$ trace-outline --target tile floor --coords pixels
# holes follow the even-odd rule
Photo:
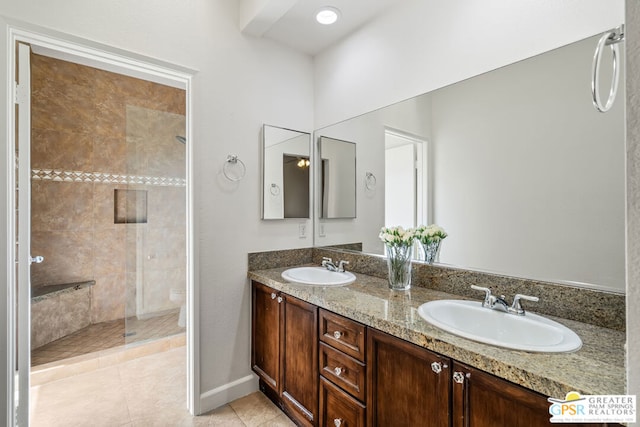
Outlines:
[[[176,311],[165,315],[142,320],[134,317],[107,322],[94,324],[33,350],[31,354],[31,365],[36,366],[89,353],[95,352],[132,343],[174,335],[185,332],[185,328],[177,325],[179,313]],[[125,331],[134,335],[124,336]]]
[[[192,417],[186,410],[186,392],[185,347],[174,349],[62,379],[31,387],[31,427],[87,427],[186,427],[197,426],[261,427],[295,426],[272,402],[258,392],[246,396],[202,416]]]

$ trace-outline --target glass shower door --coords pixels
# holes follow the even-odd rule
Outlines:
[[[126,246],[125,335],[127,343],[154,340],[185,332],[186,260],[186,161],[185,114],[179,110],[167,111],[135,105],[126,105],[127,187],[116,191],[115,197],[117,221],[121,221],[126,233]],[[183,96],[184,92],[173,88],[175,96]]]

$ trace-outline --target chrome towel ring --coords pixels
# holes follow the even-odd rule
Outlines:
[[[607,112],[612,106],[616,97],[619,81],[620,72],[619,61],[619,57],[620,53],[618,44],[624,40],[624,24],[620,26],[604,33],[598,42],[594,56],[592,66],[592,83],[591,85],[593,106],[600,112]],[[605,47],[610,45],[613,59],[613,73],[612,82],[608,98],[605,104],[603,105],[600,95],[599,85],[600,63],[603,51]]]
[[[228,155],[225,162],[223,166],[223,173],[226,178],[231,181],[240,181],[244,176],[246,172],[246,168],[244,163],[239,159],[237,155]]]

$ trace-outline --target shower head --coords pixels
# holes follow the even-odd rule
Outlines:
[[[176,140],[183,144],[186,144],[186,138],[183,136],[178,135],[174,137],[176,138]]]

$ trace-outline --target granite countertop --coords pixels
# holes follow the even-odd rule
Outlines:
[[[459,296],[415,286],[407,291],[391,291],[386,280],[357,273],[355,282],[344,287],[326,287],[302,285],[286,282],[280,275],[287,268],[275,268],[265,270],[249,271],[248,277],[280,291],[420,346],[538,392],[544,395],[563,399],[568,391],[594,395],[612,394],[617,395],[625,394],[625,333],[580,322],[549,316],[545,316],[569,327],[579,335],[583,342],[582,349],[571,353],[534,353],[505,349],[480,343],[450,334],[429,324],[418,315],[417,308],[425,302],[441,299],[467,299]]]

